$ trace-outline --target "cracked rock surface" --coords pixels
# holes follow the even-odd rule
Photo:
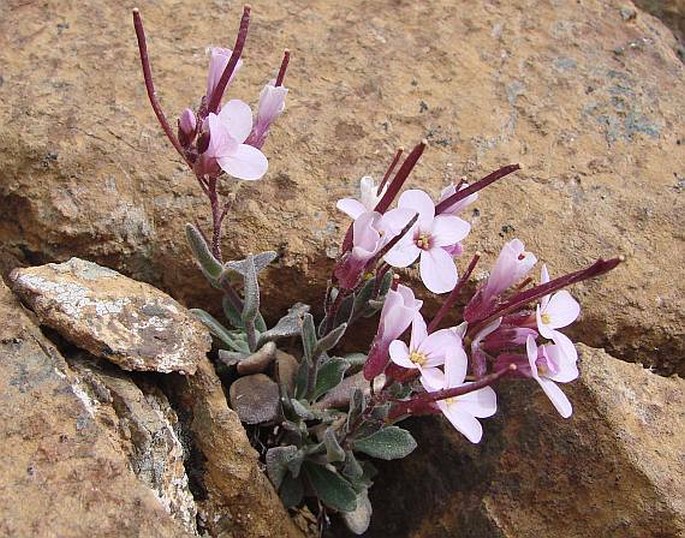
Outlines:
[[[197,364],[211,348],[211,339],[207,330],[184,308],[169,296],[147,284],[134,281],[113,270],[73,257],[68,262],[15,270],[11,275],[13,290],[36,314],[42,323],[57,331],[74,344],[127,370],[153,371],[165,373],[176,371],[193,375]]]
[[[84,536],[123,537],[156,536],[180,537],[189,535],[183,525],[172,518],[153,491],[136,477],[122,448],[111,440],[108,432],[96,418],[92,401],[59,351],[40,332],[4,284],[0,283],[0,380],[0,426],[3,441],[0,445],[0,533],[4,536]]]

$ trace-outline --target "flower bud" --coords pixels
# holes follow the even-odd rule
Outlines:
[[[187,107],[182,113],[178,121],[178,138],[182,146],[186,147],[190,146],[194,139],[196,134],[197,124],[196,116],[192,110]]]

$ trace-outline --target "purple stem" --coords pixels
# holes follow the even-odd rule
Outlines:
[[[389,179],[399,160],[404,150],[403,148],[398,148],[396,153],[381,182],[379,183],[376,194],[379,195],[385,185]]]
[[[544,284],[541,284],[515,295],[486,316],[479,324],[481,326],[493,319],[507,314],[529,303],[563,288],[578,282],[604,274],[618,266],[624,260],[623,255],[609,260],[599,259],[591,265],[578,271],[561,276]]]
[[[449,197],[436,205],[435,214],[439,215],[449,207],[459,201],[481,190],[496,181],[510,174],[515,171],[520,169],[519,164],[512,164],[503,167],[493,172],[465,189],[459,190]]]
[[[248,31],[250,19],[251,6],[247,3],[243,8],[243,12],[237,37],[232,53],[219,81],[216,86],[212,95],[208,97],[208,112],[213,113],[217,111],[226,88],[239,60],[243,50]]]
[[[287,48],[284,53],[280,68],[275,82],[275,87],[283,86],[283,83],[287,68],[289,64],[290,58],[290,52]]]
[[[142,19],[139,11],[136,7],[133,11],[133,21],[136,34],[147,94],[152,107],[157,119],[170,142],[175,149],[192,169],[192,164],[187,158],[183,148],[173,131],[162,109],[157,96],[152,76],[144,29]]]

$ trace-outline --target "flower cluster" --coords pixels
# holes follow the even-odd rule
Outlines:
[[[517,238],[504,244],[487,278],[465,301],[463,295],[481,254],[476,253],[461,273],[456,264],[471,226],[461,215],[482,189],[519,169],[510,164],[469,185],[465,180],[445,188],[436,201],[422,189],[401,190],[427,145],[420,142],[397,168],[403,152],[398,151],[379,185],[369,176],[362,177],[360,199],[340,199],[336,206],[351,218],[324,300],[324,317],[317,326],[307,304],[297,303],[271,327],[262,316],[258,275],[278,254],[269,251],[224,263],[220,249],[221,225],[230,206],[220,206],[216,181],[224,174],[243,180],[259,180],[269,165],[261,150],[273,122],[283,111],[287,89],[282,85],[290,54],[286,51],[277,77],[262,88],[255,121],[249,105],[235,98],[224,102],[225,91],[242,65],[241,55],[248,29],[250,9],[245,7],[234,49],[211,48],[206,90],[197,108],[183,110],[175,133],[163,114],[154,89],[140,14],[133,12],[147,91],[154,111],[166,135],[193,172],[210,203],[213,228],[211,242],[191,223],[185,228],[190,247],[207,280],[224,294],[222,304],[230,329],[204,310],[192,310],[217,339],[216,366],[231,381],[230,402],[243,422],[261,427],[255,430],[255,445],[261,452],[268,475],[286,507],[296,509],[306,504],[317,515],[321,530],[331,513],[338,513],[349,529],[358,534],[366,532],[372,512],[368,492],[376,472],[368,457],[390,460],[407,456],[417,445],[410,432],[395,425],[408,416],[442,414],[470,441],[477,444],[484,434],[480,420],[497,412],[496,383],[518,378],[536,381],[563,418],[572,415],[572,405],[557,384],[578,378],[576,348],[562,330],[577,319],[581,308],[564,287],[614,269],[620,259],[599,260],[584,269],[551,280],[544,264],[537,285],[530,275],[538,259]],[[376,333],[368,352],[337,355],[335,349],[352,325],[381,311]],[[401,269],[416,265],[422,282],[432,294],[446,294],[438,311],[428,320],[421,311],[424,304],[400,278]],[[292,337],[299,336],[302,344],[297,357],[276,346],[283,339],[292,351]],[[242,277],[242,294],[230,283]],[[459,322],[442,326],[448,315]]]
[[[542,266],[539,284],[529,288],[533,280],[529,275],[537,261],[536,255],[526,251],[522,241],[515,239],[504,245],[488,277],[467,302],[461,314],[462,322],[457,326],[438,328],[447,311],[454,308],[455,299],[481,256],[475,255],[460,281],[454,259],[463,253],[462,242],[470,230],[470,225],[456,215],[477,198],[477,190],[518,167],[507,167],[470,186],[464,181],[444,189],[436,204],[424,190],[411,189],[399,195],[396,208],[390,209],[391,197],[399,194],[399,186],[409,173],[398,173],[391,183],[386,182],[395,162],[378,188],[367,175],[361,181],[361,200],[343,199],[336,206],[354,220],[333,273],[339,294],[354,294],[366,280],[385,274],[391,269],[418,264],[421,281],[433,293],[450,293],[439,312],[428,325],[420,311],[422,304],[411,289],[395,280],[385,299],[378,330],[363,368],[365,379],[372,381],[383,373],[387,389],[394,384],[410,384],[409,394],[400,399],[387,399],[382,390],[376,403],[392,403],[389,418],[396,420],[409,415],[442,412],[456,428],[472,442],[480,441],[483,429],[477,419],[492,416],[496,411],[496,395],[491,385],[503,377],[533,378],[540,385],[562,417],[570,417],[572,405],[556,383],[566,383],[578,378],[577,353],[571,340],[559,330],[571,324],[580,315],[580,306],[567,291],[560,288],[607,271],[616,265],[618,260],[600,261],[585,270],[551,281],[546,266]],[[408,344],[399,338],[412,325]],[[413,153],[423,152],[421,143]]]
[[[209,66],[206,89],[196,109],[186,108],[177,120],[177,132],[173,131],[158,101],[152,77],[142,19],[137,9],[133,10],[133,15],[147,92],[154,111],[161,126],[174,147],[194,173],[203,191],[210,201],[213,225],[212,248],[214,256],[221,258],[220,242],[221,226],[229,208],[228,202],[221,208],[217,191],[217,179],[224,173],[241,180],[256,180],[262,178],[268,169],[268,160],[261,150],[267,138],[271,126],[284,110],[288,90],[283,84],[290,57],[289,51],[285,51],[277,77],[266,84],[261,91],[255,121],[250,106],[237,98],[223,102],[228,87],[243,64],[241,57],[247,36],[250,18],[250,7],[245,5],[239,30],[233,49],[214,47],[208,48]]]

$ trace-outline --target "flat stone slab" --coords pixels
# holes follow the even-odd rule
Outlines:
[[[135,281],[115,271],[78,258],[72,258],[68,262],[14,270],[10,277],[14,291],[28,307],[33,310],[41,322],[57,331],[65,338],[77,346],[114,363],[125,370],[194,373],[200,360],[205,357],[211,346],[211,338],[207,330],[181,305],[166,294],[147,284]]]

